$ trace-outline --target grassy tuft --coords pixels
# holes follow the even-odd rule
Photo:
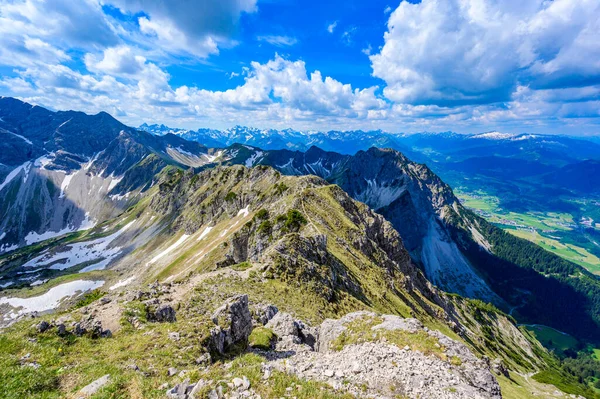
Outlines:
[[[272,343],[275,338],[275,334],[271,329],[264,327],[257,327],[252,330],[251,336],[250,334],[249,339],[249,346],[255,348],[265,350],[271,349]]]

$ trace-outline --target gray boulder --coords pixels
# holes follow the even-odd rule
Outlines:
[[[257,322],[262,325],[266,325],[278,312],[278,308],[273,305],[258,305],[255,311]]]
[[[36,328],[39,333],[42,333],[46,331],[50,328],[50,324],[49,323],[45,321],[41,321],[41,322],[37,324]]]
[[[110,375],[107,374],[96,380],[91,383],[83,388],[79,391],[79,394],[85,396],[83,397],[88,397],[93,395],[98,392],[101,388],[108,384],[110,380]]]
[[[158,322],[176,322],[176,313],[174,309],[170,305],[166,304],[161,304],[163,305],[159,305],[153,313],[151,319]]]
[[[280,337],[289,336],[299,336],[299,331],[298,326],[296,322],[291,315],[287,313],[279,312],[268,322],[265,326],[273,331],[276,335]]]
[[[216,326],[211,331],[211,349],[222,354],[232,345],[239,343],[246,343],[252,330],[252,319],[248,304],[248,295],[239,295],[232,298],[214,312],[212,319]]]

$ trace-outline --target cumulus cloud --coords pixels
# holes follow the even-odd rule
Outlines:
[[[200,2],[185,0],[173,0],[169,1],[153,0],[106,0],[106,2],[117,7],[125,13],[133,15],[143,12],[146,16],[138,17],[141,33],[156,37],[160,46],[165,50],[177,53],[185,52],[198,57],[205,57],[211,54],[218,53],[218,43],[231,44],[229,37],[236,31],[241,13],[254,13],[257,9],[255,0],[204,0]]]
[[[116,44],[119,40],[114,28],[103,13],[100,6],[97,2],[83,0],[75,2],[63,0],[46,1],[40,0],[18,0],[16,1],[0,1],[0,64],[20,67],[29,66],[35,64],[58,63],[71,59],[65,50],[75,48],[91,49]]]
[[[92,46],[103,46],[114,45],[119,41],[114,29],[102,11],[100,4],[96,1],[90,0],[81,0],[77,1],[63,0],[46,1],[42,0],[17,0],[8,2],[4,1],[0,2],[0,29],[4,35],[26,34],[33,37],[46,38],[46,41],[57,41],[69,46],[88,48]]]
[[[518,86],[523,85],[540,88],[574,87],[596,82],[600,77],[600,42],[594,38],[600,27],[600,3],[593,0],[518,1],[514,0],[425,0],[417,4],[402,2],[390,16],[384,45],[380,52],[371,56],[373,74],[386,82],[385,95],[393,101],[414,104],[436,104],[440,105],[485,104],[509,101]]]
[[[142,55],[135,55],[131,48],[127,46],[119,46],[105,49],[103,52],[101,60],[97,55],[89,53],[85,55],[84,60],[86,66],[89,71],[95,72],[99,72],[118,75],[134,75],[143,70],[146,60]]]
[[[226,123],[271,124],[275,121],[288,124],[303,123],[314,127],[319,123],[346,124],[348,120],[365,121],[374,117],[373,112],[384,110],[390,106],[376,94],[377,87],[358,89],[315,71],[308,72],[304,61],[291,61],[279,56],[263,64],[255,62],[245,72],[244,83],[233,89],[222,91],[212,91],[184,85],[176,88],[169,85],[169,75],[157,66],[132,53],[131,49],[123,47],[109,48],[100,55],[88,55],[85,60],[90,70],[94,71],[95,75],[78,72],[62,65],[52,66],[48,68],[29,68],[21,72],[19,78],[3,79],[0,83],[25,99],[44,105],[50,104],[56,109],[71,109],[73,103],[77,103],[79,108],[89,112],[107,110],[123,116],[125,121],[140,122],[158,115],[166,121],[171,120],[208,120]],[[133,69],[123,68],[127,60],[137,65]],[[112,75],[122,75],[128,79],[121,81]]]
[[[359,88],[313,69],[303,61],[275,56],[268,62],[250,62],[244,58],[241,73],[220,70],[231,90],[208,90],[172,80],[166,69],[176,61],[206,63],[205,57],[219,53],[220,48],[236,45],[232,38],[242,14],[256,12],[256,0],[213,0],[198,2],[183,0],[82,0],[78,2],[30,0],[0,1],[0,64],[14,67],[11,73],[0,77],[0,92],[55,109],[77,109],[89,112],[107,111],[133,125],[146,121],[197,127],[203,125],[221,127],[235,124],[318,129],[386,129],[394,131],[453,130],[464,131],[502,129],[521,131],[587,124],[597,129],[600,119],[600,44],[595,37],[600,29],[600,2],[588,0],[531,0],[425,0],[417,4],[403,2],[394,10],[390,9],[383,47],[362,49],[370,59],[374,76],[383,80],[382,90],[376,86]],[[297,38],[265,34],[255,39],[279,47],[296,45]],[[358,43],[361,32],[350,26],[338,36],[346,44]],[[116,18],[104,13],[102,6],[113,5],[127,16]],[[338,21],[325,26],[330,34],[338,29]]]

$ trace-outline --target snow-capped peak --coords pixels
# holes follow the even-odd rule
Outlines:
[[[478,134],[471,136],[472,139],[479,139],[498,140],[504,140],[513,138],[515,135],[507,133],[504,133],[496,131],[492,131],[490,132],[489,132]]]

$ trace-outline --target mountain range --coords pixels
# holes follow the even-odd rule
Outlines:
[[[468,209],[436,172],[443,160],[445,173],[483,174],[511,168],[493,159],[513,159],[533,185],[548,184],[579,192],[592,190],[591,186],[574,183],[580,168],[597,167],[587,159],[598,153],[598,145],[570,138],[492,133],[468,136],[445,134],[394,135],[383,132],[319,132],[267,131],[237,127],[228,131],[200,130],[195,132],[142,124],[139,130],[124,125],[105,113],[54,112],[10,98],[0,98],[0,182],[0,285],[8,295],[0,299],[3,325],[19,330],[23,316],[53,310],[25,297],[44,289],[48,292],[76,281],[91,281],[106,287],[88,301],[97,320],[105,324],[124,319],[123,335],[141,339],[143,329],[151,329],[153,319],[132,309],[157,305],[143,302],[134,288],[151,283],[158,302],[164,288],[173,307],[187,316],[175,324],[181,329],[194,328],[172,340],[197,340],[211,324],[207,316],[224,296],[245,293],[257,304],[269,301],[299,318],[316,323],[364,310],[413,318],[463,343],[474,353],[489,360],[499,360],[515,377],[545,371],[539,381],[552,382],[567,392],[594,398],[594,390],[566,372],[561,362],[520,324],[537,324],[551,327],[592,345],[600,340],[600,279],[586,269],[508,233]],[[473,388],[483,397],[498,397],[494,376],[485,385],[469,374],[469,384],[452,386],[447,397],[468,397]],[[518,389],[506,370],[498,375],[505,392]],[[443,368],[460,368],[459,361],[443,353]],[[432,391],[413,390],[403,387],[410,397],[433,395]],[[222,346],[207,346],[213,357],[223,355]],[[297,333],[294,344],[307,341],[309,333]],[[74,318],[66,301],[61,309]],[[247,306],[247,302],[237,302],[228,309]],[[150,373],[154,385],[163,376]],[[68,292],[56,302],[69,297],[76,292]],[[226,343],[235,339],[224,333]],[[143,351],[130,355],[143,357]]]

